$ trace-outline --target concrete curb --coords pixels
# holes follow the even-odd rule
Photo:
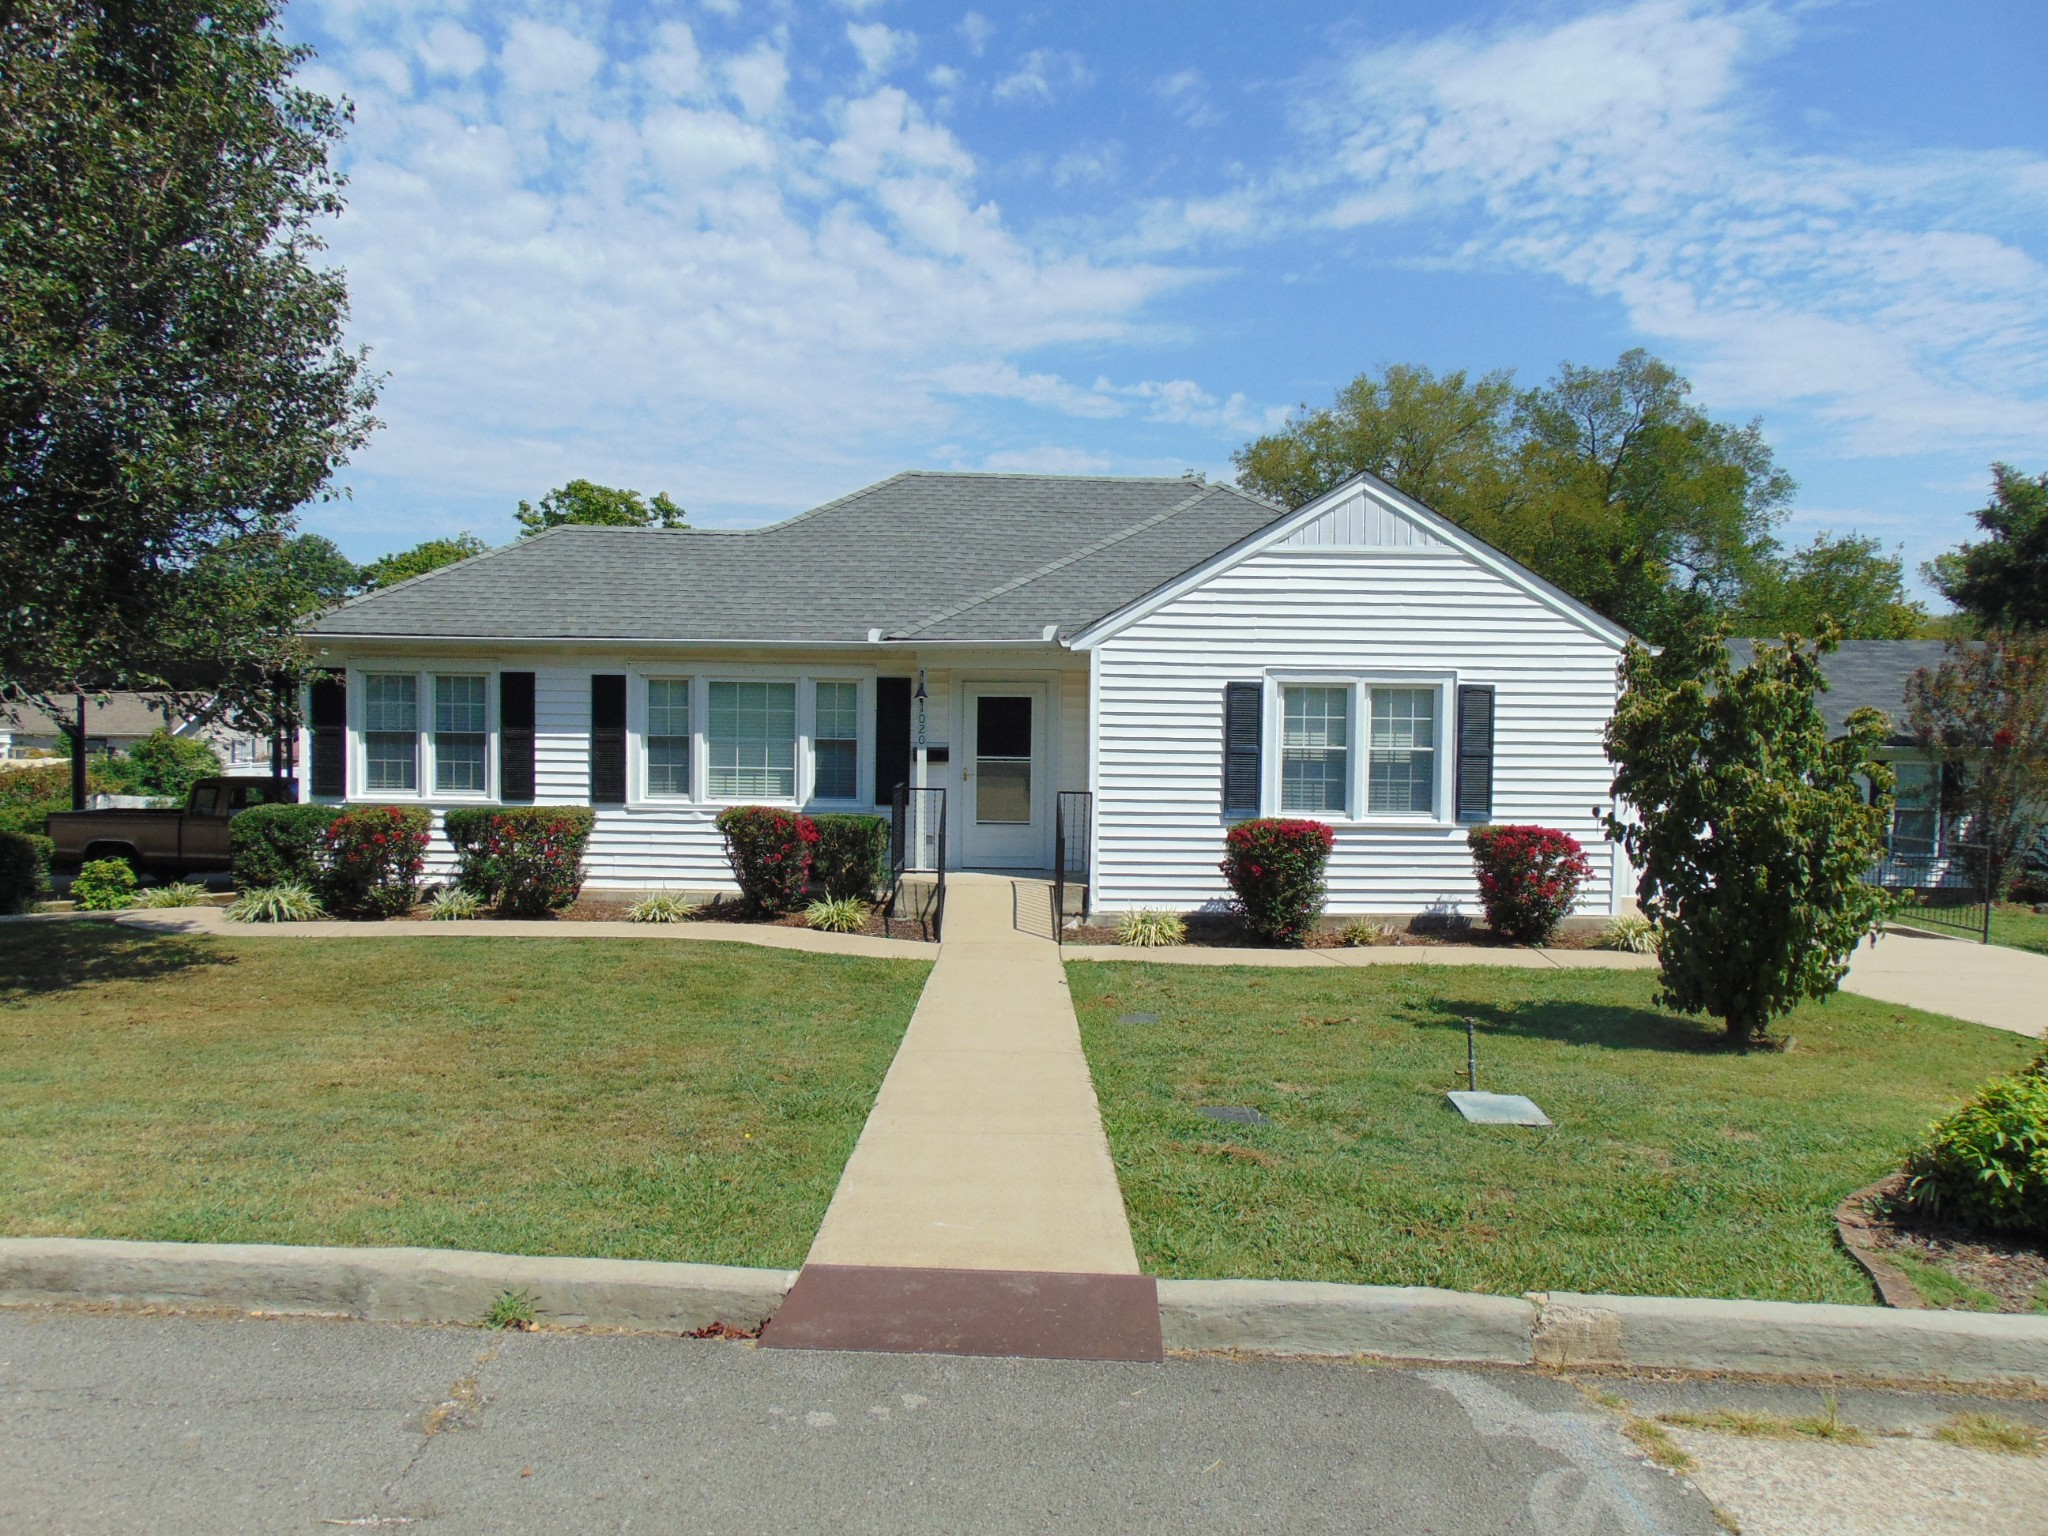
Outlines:
[[[556,1326],[687,1332],[720,1323],[752,1331],[773,1314],[795,1279],[795,1272],[695,1264],[579,1258],[530,1257],[416,1248],[349,1249],[246,1244],[194,1244],[51,1238],[0,1239],[0,1305],[94,1302],[429,1323],[479,1323],[498,1295],[511,1289],[532,1296],[539,1321]]]
[[[1292,1355],[1370,1355],[1390,1358],[1531,1365],[1537,1308],[1527,1299],[1462,1293],[1422,1287],[1378,1287],[1316,1282],[1159,1280],[1158,1284],[1163,1340],[1169,1350],[1229,1350]]]
[[[1534,1340],[1536,1363],[1553,1367],[1608,1366],[1770,1376],[1832,1376],[1926,1383],[1988,1383],[2048,1386],[2048,1318],[2027,1315],[1895,1310],[1844,1305],[1541,1293],[1531,1296],[1539,1308]]]

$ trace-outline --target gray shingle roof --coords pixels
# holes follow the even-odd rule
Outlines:
[[[308,624],[309,635],[447,638],[689,640],[749,642],[861,642],[877,627],[887,638],[978,641],[1039,639],[1048,624],[1068,634],[1129,604],[1285,515],[1285,510],[1229,486],[1191,480],[914,472],[902,474],[781,523],[754,530],[655,530],[564,527],[345,603]]]
[[[1920,668],[1937,666],[1944,655],[1944,642],[1937,640],[1856,640],[1843,642],[1836,651],[1822,659],[1821,670],[1830,687],[1820,698],[1822,714],[1832,731],[1841,732],[1851,711],[1865,706],[1885,711],[1895,726],[1892,742],[1903,745],[1914,740],[1906,724],[1905,692],[1908,681]],[[1727,643],[1732,665],[1745,666],[1753,657],[1756,640],[1732,639]]]

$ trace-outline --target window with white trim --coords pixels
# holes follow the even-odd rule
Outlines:
[[[647,681],[647,710],[644,743],[646,770],[646,793],[652,797],[688,798],[691,794],[691,759],[693,743],[689,679],[656,678]]]
[[[815,684],[815,709],[813,734],[814,798],[833,800],[854,800],[858,793],[859,684],[848,681],[820,681]]]
[[[718,799],[794,799],[796,793],[797,715],[797,684],[793,681],[712,681],[708,686],[707,713],[708,793]]]
[[[370,791],[418,792],[418,677],[413,674],[372,674],[364,676],[363,733],[366,789]]]
[[[1284,812],[1345,814],[1348,808],[1350,687],[1288,686],[1282,689],[1282,718],[1280,780],[1280,809]]]
[[[1375,687],[1368,689],[1369,715],[1368,777],[1366,803],[1368,815],[1431,815],[1436,810],[1437,716],[1439,689],[1426,687]]]
[[[1941,781],[1940,764],[1928,760],[1898,759],[1891,763],[1895,777],[1895,784],[1890,843],[1893,853],[1930,854],[1939,852]]]
[[[487,769],[488,721],[486,700],[488,679],[482,675],[436,675],[433,679],[434,696],[433,779],[436,793],[484,794],[488,787]]]

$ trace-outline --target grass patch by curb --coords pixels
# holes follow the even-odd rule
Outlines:
[[[802,1260],[904,1030],[929,964],[707,944],[564,939],[306,940],[165,938],[107,924],[61,924],[0,931],[0,1234],[184,1241],[414,1246],[793,1267]]]
[[[1141,1261],[1147,1272],[1174,1278],[1281,1278],[1435,1286],[1512,1295],[1537,1289],[1872,1303],[1869,1281],[1837,1244],[1831,1214],[1842,1198],[1893,1168],[1927,1123],[1989,1075],[2014,1069],[2037,1047],[2017,1036],[1847,994],[1797,1010],[1775,1030],[1792,1048],[1747,1054],[1725,1050],[1718,1026],[1654,1009],[1652,973],[1395,966],[1355,970],[1292,970],[1072,962],[1066,969]],[[1469,1126],[1445,1105],[1444,1091],[1463,1084],[1465,1016],[1479,1021],[1480,1087],[1530,1095],[1557,1123],[1552,1129]],[[1221,1125],[1198,1112],[1213,1105],[1257,1109],[1272,1125]],[[1156,1025],[1117,1021],[1157,1013]]]
[[[1871,1438],[1862,1430],[1839,1419],[1831,1404],[1824,1414],[1795,1417],[1759,1410],[1721,1409],[1703,1412],[1681,1411],[1658,1414],[1659,1422],[1666,1425],[1750,1438],[1802,1439],[1854,1446],[1868,1446]]]
[[[2033,1426],[1986,1413],[1975,1412],[1954,1415],[1934,1432],[1934,1439],[1966,1448],[2011,1455],[2038,1456],[2048,1453],[2048,1434]]]

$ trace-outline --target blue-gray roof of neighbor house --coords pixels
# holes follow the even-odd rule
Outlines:
[[[1035,641],[1052,625],[1065,635],[1116,612],[1285,516],[1286,510],[1233,487],[1189,478],[1128,478],[909,472],[776,524],[752,530],[678,530],[563,527],[348,601],[308,622],[310,636],[593,641],[603,640],[858,643],[874,629],[890,640]]]
[[[1946,644],[1938,640],[1854,640],[1842,642],[1836,651],[1821,659],[1821,670],[1829,688],[1820,698],[1821,711],[1831,731],[1839,733],[1845,728],[1847,716],[1857,708],[1872,707],[1887,713],[1893,723],[1892,744],[1903,745],[1915,740],[1907,723],[1906,686],[1914,672],[1940,664]],[[1731,665],[1746,666],[1754,655],[1755,640],[1731,639],[1728,643]]]

